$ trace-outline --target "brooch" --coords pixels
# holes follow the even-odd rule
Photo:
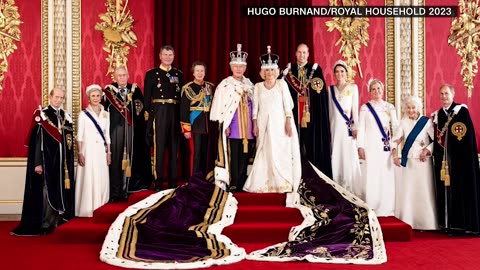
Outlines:
[[[452,125],[451,130],[452,134],[456,136],[458,141],[461,141],[462,139],[465,135],[467,131],[467,128],[465,124],[461,122],[457,122]]]

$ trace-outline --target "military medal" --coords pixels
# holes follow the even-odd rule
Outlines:
[[[160,88],[161,87],[160,78],[158,78],[157,81],[157,88]]]
[[[169,72],[167,72],[166,75],[167,78],[171,77],[170,76]]]

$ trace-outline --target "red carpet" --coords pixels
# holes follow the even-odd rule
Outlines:
[[[386,242],[388,260],[386,264],[374,266],[316,264],[301,262],[273,263],[244,260],[235,264],[224,266],[217,266],[208,268],[214,270],[245,270],[262,269],[288,270],[292,269],[299,270],[336,270],[340,269],[367,270],[373,269],[378,270],[397,270],[412,269],[429,270],[433,269],[446,270],[469,270],[480,269],[480,258],[477,253],[480,248],[480,237],[449,237],[441,233],[421,232],[414,232],[412,241],[406,242]],[[9,235],[10,232],[19,222],[5,221],[0,223],[0,254],[2,270],[24,270],[28,269],[43,270],[84,270],[88,269],[101,270],[115,270],[125,269],[105,264],[99,260],[99,253],[102,244],[67,244],[55,243],[54,239],[57,233],[46,236],[34,237],[18,237]],[[238,243],[247,250],[247,252],[266,247],[267,243]]]
[[[117,214],[131,204],[137,202],[153,192],[147,191],[131,195],[128,202],[107,204],[95,211],[93,218],[77,218],[61,226],[52,235],[35,237],[16,237],[8,234],[19,223],[10,221],[0,222],[0,247],[1,269],[10,270],[22,270],[26,269],[45,270],[67,269],[71,270],[82,269],[108,270],[120,268],[103,263],[99,259],[99,252],[110,223],[115,219]],[[245,260],[232,265],[211,267],[210,269],[227,270],[275,269],[282,270],[292,269],[299,270],[336,269],[376,269],[380,270],[405,269],[443,269],[447,270],[464,269],[479,269],[480,263],[478,252],[480,248],[480,237],[449,237],[441,233],[421,232],[412,232],[409,226],[395,218],[389,217],[380,219],[386,243],[388,260],[386,264],[375,266],[315,264],[303,262],[276,263]],[[291,226],[299,224],[302,220],[300,215],[296,210],[283,207],[285,196],[280,194],[254,194],[240,193],[235,195],[239,203],[236,223],[223,231],[248,252],[263,248],[276,242],[285,241]]]
[[[224,229],[224,234],[231,238],[234,243],[265,243],[272,244],[287,241],[289,232],[292,226],[299,225],[303,220],[300,212],[296,209],[284,207],[285,201],[285,194],[270,194],[236,193],[235,196],[238,201],[238,209],[234,224]],[[128,202],[124,202],[110,203],[96,210],[94,214],[93,218],[77,218],[65,224],[57,229],[55,234],[54,241],[58,243],[74,243],[79,244],[98,243],[102,243],[110,224],[116,219],[117,215],[130,205],[139,201],[153,193],[151,190],[137,193],[131,195]],[[412,236],[412,230],[410,226],[399,220],[394,217],[387,217],[383,218],[379,218],[382,228],[385,241],[410,241]]]

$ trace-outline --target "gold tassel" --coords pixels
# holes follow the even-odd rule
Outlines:
[[[310,113],[308,110],[305,114],[304,119],[305,117],[305,122],[308,123],[310,122]]]
[[[441,168],[440,173],[440,179],[441,181],[445,181],[446,173],[446,161],[444,160],[443,159]]]
[[[130,160],[127,160],[128,166],[126,168],[126,177],[131,177],[131,165]]]
[[[450,175],[447,173],[445,176],[445,185],[446,187],[450,186]]]
[[[306,128],[307,126],[306,118],[307,117],[303,116],[301,122],[301,126],[302,128]]]
[[[243,151],[244,153],[248,153],[248,142],[247,138],[244,138],[243,141],[243,149],[244,147]]]
[[[122,170],[125,170],[127,167],[127,157],[126,148],[124,148],[123,158],[122,163]]]
[[[446,187],[450,186],[450,181],[449,168],[448,164],[444,163],[447,165],[445,165],[444,178],[444,182],[446,183],[444,183]],[[443,166],[443,161],[442,164]]]
[[[64,179],[65,185],[65,189],[69,189],[71,188],[70,183],[69,175],[68,170],[69,169],[65,169],[65,181]]]

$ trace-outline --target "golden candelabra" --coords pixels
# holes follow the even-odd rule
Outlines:
[[[346,61],[349,69],[348,76],[349,81],[353,80],[357,72],[352,68],[356,65],[361,78],[363,78],[363,74],[361,68],[359,56],[359,52],[361,48],[361,45],[368,46],[369,37],[368,33],[369,21],[368,17],[333,17],[332,21],[327,21],[328,31],[338,30],[340,34],[340,37],[335,44],[336,46],[341,44],[339,51],[342,56]],[[365,0],[329,0],[330,6],[366,6],[367,4]]]
[[[14,0],[0,0],[0,95],[3,90],[2,83],[3,85],[4,75],[8,70],[8,64],[7,57],[14,52],[17,48],[15,41],[19,42],[20,40],[21,32],[18,26],[23,22],[19,20],[20,16],[17,7]]]
[[[103,32],[103,36],[105,43],[103,50],[109,54],[106,60],[109,64],[107,75],[110,74],[113,80],[114,71],[117,66],[127,66],[128,57],[127,57],[130,47],[128,46],[136,47],[137,38],[132,29],[133,27],[134,20],[129,10],[127,11],[128,0],[125,1],[121,0],[107,0],[105,4],[107,12],[98,16],[103,21],[96,24],[95,29]]]
[[[468,97],[471,97],[474,85],[473,84],[473,80],[478,71],[478,59],[480,56],[480,13],[479,0],[473,1],[475,0],[470,1],[460,0],[458,4],[460,11],[459,16],[454,18],[451,23],[450,34],[448,38],[448,44],[456,49],[458,54],[461,58],[462,67],[460,72],[463,78],[464,85],[468,90]]]

